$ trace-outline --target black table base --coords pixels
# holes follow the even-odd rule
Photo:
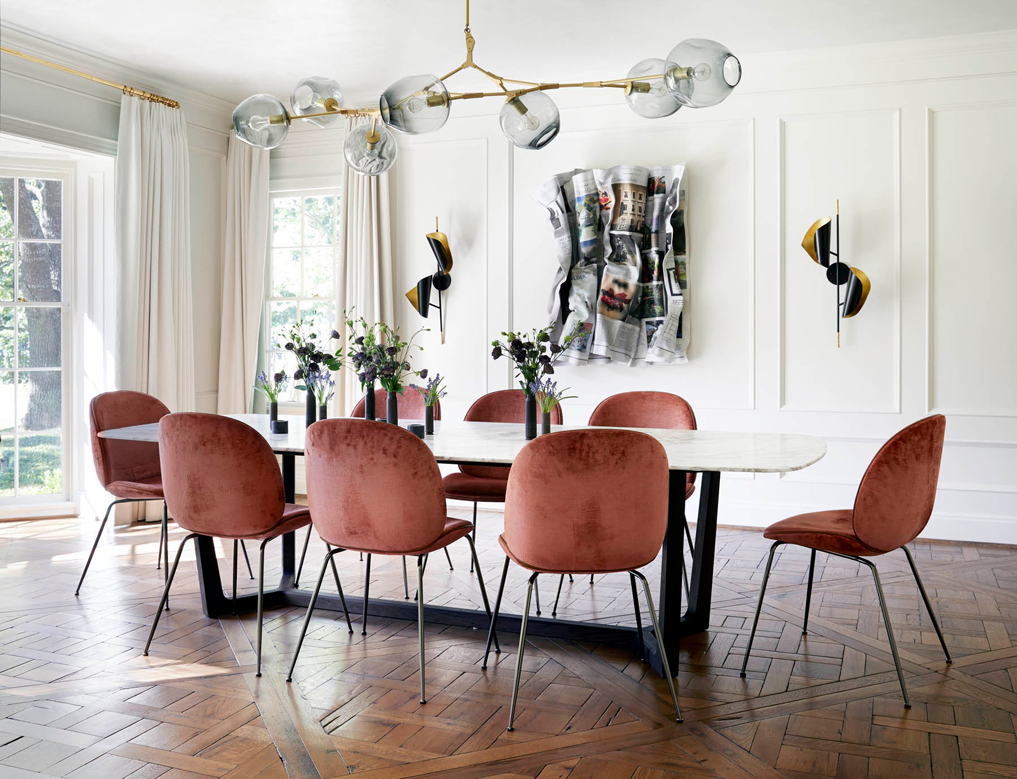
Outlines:
[[[658,606],[661,631],[673,670],[678,666],[679,638],[706,630],[709,622],[714,566],[720,473],[703,472],[700,487],[701,493],[687,611],[681,614],[682,579],[680,565],[683,555],[684,535],[682,525],[685,509],[686,472],[670,471],[668,523],[663,550]],[[235,600],[224,595],[213,538],[198,537],[196,558],[203,611],[206,617],[213,618],[256,610],[257,595],[240,596]],[[638,649],[638,638],[636,628],[530,616],[528,627],[530,635],[618,645]],[[294,587],[296,548],[295,533],[287,533],[281,539],[283,571],[278,589],[264,592],[264,607],[307,606],[312,592]],[[484,611],[427,605],[425,615],[429,622],[488,630],[489,622]],[[369,605],[369,616],[417,620],[416,603],[373,598]],[[283,453],[282,470],[288,503],[295,499],[295,455]],[[643,629],[648,662],[658,673],[662,673],[658,643],[649,627]],[[499,616],[499,630],[518,635],[522,617],[502,612]],[[338,595],[320,593],[316,608],[335,611],[343,610]],[[346,600],[351,614],[363,612],[363,598],[347,595]]]

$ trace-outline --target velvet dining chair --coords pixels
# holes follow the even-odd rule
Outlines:
[[[636,579],[642,583],[678,723],[683,721],[648,582],[638,569],[652,563],[662,548],[667,525],[669,474],[667,455],[662,445],[650,435],[632,430],[587,429],[557,432],[538,437],[523,448],[511,468],[506,491],[504,531],[498,540],[506,556],[481,668],[486,668],[492,639],[496,635],[497,621],[510,561],[532,572],[524,605],[507,730],[513,730],[532,594],[539,574],[578,574],[629,573],[640,645],[645,654]]]
[[[489,466],[459,465],[459,473],[448,474],[443,481],[446,497],[473,503],[473,522],[476,527],[478,503],[504,503],[510,468],[503,466]],[[472,404],[464,418],[466,422],[486,422],[521,423],[525,422],[525,393],[520,389],[507,389],[485,394]],[[561,406],[556,406],[551,415],[551,422],[556,425],[564,424]]]
[[[247,539],[260,541],[257,607],[256,676],[261,676],[265,547],[271,540],[311,524],[308,507],[287,503],[281,471],[271,447],[259,432],[245,423],[224,416],[196,413],[175,413],[163,417],[159,423],[159,448],[166,501],[178,525],[189,532],[179,545],[144,651],[147,656],[184,549],[189,540],[204,536],[226,539]],[[345,610],[345,601],[337,571],[333,568],[337,588]],[[352,633],[347,610],[347,623]]]
[[[933,415],[907,426],[886,442],[871,461],[858,487],[853,508],[815,512],[794,516],[771,525],[764,532],[764,537],[774,541],[770,548],[758,602],[741,670],[744,678],[775,552],[783,544],[802,546],[811,550],[809,574],[802,633],[806,636],[817,550],[867,566],[872,575],[906,709],[911,707],[887,606],[877,569],[871,558],[899,549],[903,550],[948,662],[952,662],[942,631],[907,544],[911,543],[923,530],[931,517],[935,499],[947,421],[943,415]]]
[[[315,589],[312,594],[287,678],[290,682],[329,562],[341,548],[366,553],[369,567],[372,555],[416,556],[420,692],[420,702],[425,704],[424,605],[423,581],[425,556],[463,538],[470,544],[472,558],[476,561],[480,594],[488,617],[491,613],[471,534],[474,525],[466,520],[449,518],[439,468],[429,448],[423,441],[399,426],[354,419],[336,419],[317,422],[308,429],[305,444],[305,464],[309,506],[315,530],[330,548],[325,555]],[[368,613],[369,589],[364,587],[364,622]]]

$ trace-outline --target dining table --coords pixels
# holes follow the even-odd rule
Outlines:
[[[642,628],[647,662],[660,674],[662,670],[658,639],[672,658],[677,658],[680,638],[707,630],[709,623],[715,560],[720,478],[722,473],[785,473],[803,469],[819,461],[827,451],[823,438],[800,434],[638,428],[663,444],[670,465],[667,528],[660,560],[660,580],[658,601],[660,637],[649,627]],[[435,421],[434,434],[423,437],[438,463],[456,465],[510,466],[527,443],[522,423]],[[196,560],[203,613],[210,619],[256,609],[256,595],[227,596],[222,587],[214,539],[198,536]],[[244,414],[230,416],[249,425],[261,434],[279,457],[287,503],[296,499],[296,457],[304,455],[305,425],[303,417],[287,416],[288,433],[272,433],[268,415]],[[529,617],[528,634],[577,641],[638,646],[637,627]],[[278,588],[264,592],[264,609],[308,605],[312,592],[296,585],[296,540],[293,532],[282,536],[282,575]],[[687,473],[700,473],[698,516],[685,611],[681,605]],[[427,619],[435,623],[487,629],[490,620],[483,610],[428,605]],[[418,607],[411,602],[374,598],[369,602],[369,615],[416,620]],[[158,442],[158,423],[102,431],[100,437],[119,440]],[[315,607],[339,612],[342,608],[339,596],[321,593]],[[499,629],[518,633],[521,615],[499,614]],[[364,607],[361,598],[346,596],[350,611]],[[552,431],[584,429],[581,425],[552,426]],[[400,420],[404,427],[416,420]],[[633,496],[634,512],[639,497]]]

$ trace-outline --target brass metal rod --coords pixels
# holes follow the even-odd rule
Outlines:
[[[326,116],[375,116],[380,113],[380,109],[374,108],[357,108],[345,109],[346,108],[333,111],[327,111],[310,114],[296,115],[290,115],[291,121],[308,119]]]
[[[174,109],[179,109],[179,103],[169,98],[122,84],[67,67],[23,52],[0,46],[0,52],[14,56],[79,77],[114,88],[126,94],[167,106]]]

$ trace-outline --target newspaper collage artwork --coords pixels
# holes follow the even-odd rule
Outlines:
[[[688,277],[687,198],[683,164],[649,167],[626,165],[558,174],[538,189],[534,199],[546,209],[555,240],[558,264],[549,301],[549,318],[557,325],[552,335],[557,339],[581,326],[581,334],[562,356],[573,364],[613,361],[635,365],[641,363],[685,363],[690,334],[688,317],[682,317],[688,306]]]

